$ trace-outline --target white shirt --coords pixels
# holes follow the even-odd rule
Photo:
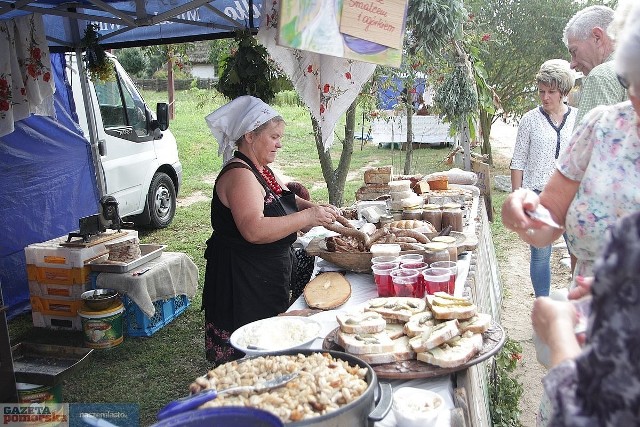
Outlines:
[[[510,168],[523,171],[523,178],[522,187],[539,191],[543,189],[555,169],[555,161],[568,145],[572,132],[577,114],[576,108],[569,107],[561,123],[556,128],[548,115],[540,106],[526,113],[522,118],[519,124],[518,131]]]

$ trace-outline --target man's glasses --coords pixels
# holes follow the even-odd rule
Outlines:
[[[619,74],[617,74],[617,78],[620,84],[623,88],[628,90],[629,88],[629,83],[627,79]]]

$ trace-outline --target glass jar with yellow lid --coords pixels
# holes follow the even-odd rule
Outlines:
[[[438,205],[434,204],[427,204],[423,206],[422,220],[427,221],[432,224],[436,231],[441,231],[442,227],[442,211]]]
[[[452,261],[456,261],[458,256],[457,239],[452,236],[436,236],[431,239],[432,242],[438,242],[447,244],[447,249],[449,253],[450,259]]]
[[[450,255],[446,243],[440,242],[430,242],[424,245],[425,251],[424,257],[424,261],[429,264],[439,261],[450,261]],[[452,260],[456,262],[456,259]]]
[[[463,214],[462,205],[455,203],[447,203],[442,206],[442,221],[441,226],[443,230],[449,226],[451,226],[452,231],[463,232]]]

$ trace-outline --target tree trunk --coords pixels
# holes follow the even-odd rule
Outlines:
[[[482,136],[483,141],[481,147],[481,154],[486,155],[487,157],[487,163],[492,166],[493,166],[492,152],[491,148],[490,139],[491,126],[493,119],[493,115],[490,115],[487,111],[480,109],[480,125]]]
[[[355,129],[357,100],[351,104],[346,113],[345,134],[345,138],[342,142],[343,147],[337,170],[333,170],[333,164],[329,150],[325,151],[322,139],[322,134],[321,129],[316,119],[312,115],[311,117],[317,151],[324,179],[327,185],[330,203],[338,207],[342,206],[344,202],[344,190],[347,177],[353,152],[354,135]]]
[[[413,152],[413,142],[412,121],[413,109],[412,105],[410,101],[406,105],[406,111],[407,117],[406,124],[407,130],[406,146],[405,163],[403,173],[408,176],[411,172]]]

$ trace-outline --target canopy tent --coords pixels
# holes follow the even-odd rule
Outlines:
[[[78,130],[73,122],[66,123],[62,117],[73,117],[75,111],[72,105],[62,102],[70,96],[63,80],[56,80],[56,118],[32,116],[16,124],[16,132],[0,138],[0,199],[4,202],[0,209],[0,236],[11,236],[11,244],[0,244],[0,280],[9,317],[29,307],[29,295],[23,248],[30,244],[60,236],[76,229],[78,218],[97,212],[100,182],[96,182],[96,150],[92,136],[78,134],[78,142],[68,136]],[[264,14],[273,25],[279,1],[265,0],[269,10],[263,8],[263,0],[143,0],[125,1],[103,0],[0,0],[0,21],[35,13],[42,15],[47,43],[51,51],[80,51],[85,30],[89,24],[97,25],[103,49],[163,44],[230,37],[238,30],[249,29],[256,32]],[[290,76],[307,105],[321,125],[325,148],[331,145],[335,123],[351,103],[373,71],[374,65],[316,54],[300,55],[292,50],[275,46],[272,26],[261,37],[280,63],[288,63]],[[64,65],[56,63],[52,54],[52,69],[64,70]],[[61,133],[50,133],[47,128],[59,129]],[[16,175],[25,179],[13,181]]]
[[[31,13],[43,14],[47,40],[52,51],[71,51],[80,46],[87,24],[97,24],[101,36],[100,43],[105,49],[163,44],[229,37],[237,30],[249,28],[257,30],[260,22],[261,0],[237,0],[140,0],[130,1],[108,0],[82,0],[78,1],[58,0],[0,0],[0,20]]]
[[[78,218],[97,213],[99,193],[91,144],[79,129],[69,86],[64,79],[64,55],[51,55],[51,69],[56,88],[54,99],[55,114],[50,117],[33,115],[15,123],[15,131],[0,138],[0,225],[0,233],[3,237],[0,247],[0,280],[4,301],[0,301],[11,318],[29,308],[29,291],[24,246],[61,236],[77,228]],[[236,30],[249,28],[257,31],[261,10],[249,0],[149,0],[123,1],[103,0],[70,2],[65,0],[0,0],[0,22],[35,13],[42,15],[47,43],[51,52],[78,51],[82,48],[81,40],[88,24],[98,25],[101,45],[105,48],[164,44],[232,36]]]

